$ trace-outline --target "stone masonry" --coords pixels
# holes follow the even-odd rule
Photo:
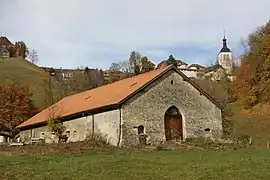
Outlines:
[[[221,110],[210,101],[191,85],[182,78],[178,73],[171,71],[166,74],[142,92],[141,92],[127,102],[122,107],[122,145],[125,146],[138,144],[138,136],[136,127],[143,125],[145,128],[145,132],[148,137],[148,143],[155,145],[159,144],[165,141],[165,134],[164,121],[165,111],[172,106],[177,106],[183,117],[183,133],[184,139],[189,138],[202,136],[206,135],[205,129],[210,128],[213,137],[219,138],[222,134],[222,125]]]

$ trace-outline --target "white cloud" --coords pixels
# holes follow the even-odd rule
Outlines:
[[[24,40],[30,48],[34,48],[38,50],[42,64],[68,67],[72,66],[87,65],[109,66],[112,61],[117,61],[128,57],[129,52],[133,50],[139,50],[147,55],[152,52],[154,54],[148,56],[159,57],[168,56],[168,49],[155,49],[155,47],[178,46],[184,45],[195,46],[220,46],[224,27],[229,41],[232,46],[239,41],[241,37],[245,36],[259,26],[266,22],[270,16],[270,12],[266,8],[270,6],[270,1],[266,0],[255,1],[253,0],[186,0],[114,0],[31,0],[20,0],[14,1],[2,0],[3,8],[0,13],[0,24],[6,24],[0,27],[0,31],[6,31],[11,40]]]

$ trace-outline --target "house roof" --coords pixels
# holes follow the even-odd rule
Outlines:
[[[199,69],[205,69],[205,67],[201,65],[197,64],[192,64],[188,66],[189,68],[194,67],[198,68]]]
[[[0,45],[8,45],[6,46],[10,45],[13,45],[8,39],[7,37],[1,36],[0,39]]]
[[[117,107],[123,103],[143,88],[145,87],[167,72],[172,69],[176,71],[187,81],[197,89],[221,109],[223,109],[221,105],[199,87],[190,79],[172,65],[164,68],[157,69],[140,75],[125,79],[93,89],[80,93],[69,96],[62,99],[58,102],[50,107],[42,111],[20,125],[16,128],[21,128],[37,124],[46,122],[51,116],[65,117],[73,115],[77,113],[86,113],[92,110],[93,111],[105,107]]]
[[[168,66],[168,60],[164,60],[160,62],[157,66],[157,68],[163,68],[167,66]],[[177,66],[185,65],[189,65],[185,62],[180,60],[176,60],[177,64]]]

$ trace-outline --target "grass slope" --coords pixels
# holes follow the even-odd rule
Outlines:
[[[15,80],[25,85],[29,86],[29,89],[32,94],[33,92],[33,97],[32,97],[35,103],[38,108],[44,108],[45,106],[45,92],[44,88],[45,84],[44,81],[50,79],[49,74],[42,69],[40,68],[28,61],[20,58],[0,58],[0,83],[6,83],[11,80]]]
[[[230,106],[233,111],[233,118],[232,116],[233,124],[233,136],[248,136],[252,137],[252,140],[253,146],[260,147],[267,147],[267,141],[270,146],[270,130],[269,132],[270,126],[270,104],[262,104],[264,103],[259,104],[252,108],[245,111],[239,102],[235,102],[235,103],[230,104]]]
[[[142,152],[144,151],[130,152],[120,151],[107,153],[103,152],[95,152],[74,156],[26,156],[0,155],[0,165],[1,179],[23,180],[34,179],[52,179],[56,180],[64,179],[75,180],[89,179],[102,180],[106,179],[115,180],[125,179],[134,180],[140,179],[151,180],[162,179],[201,180],[238,180],[242,179],[249,180],[257,179],[266,180],[270,179],[270,149],[258,150],[244,149],[235,151],[200,151],[196,150],[184,151],[164,151]]]

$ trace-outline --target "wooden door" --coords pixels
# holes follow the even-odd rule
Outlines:
[[[166,140],[179,139],[179,137],[182,141],[183,133],[182,120],[182,116],[180,115],[169,115],[165,117],[165,132]]]

